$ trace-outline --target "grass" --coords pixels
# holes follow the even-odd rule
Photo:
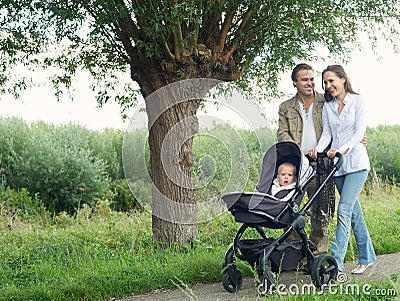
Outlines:
[[[189,284],[221,281],[223,256],[240,225],[234,222],[230,214],[226,213],[208,222],[199,225],[199,241],[192,246],[188,245],[162,250],[153,248],[151,233],[151,215],[146,212],[138,212],[131,214],[112,212],[104,201],[92,210],[86,206],[73,218],[63,213],[47,222],[43,219],[29,222],[15,221],[13,230],[6,229],[7,218],[0,215],[0,300],[105,300],[143,293],[162,288],[176,288],[179,283]],[[384,185],[380,187],[366,187],[361,197],[362,206],[377,255],[400,251],[400,187]],[[357,259],[353,237],[346,255],[347,260]],[[399,284],[395,282],[386,281],[374,283],[376,287],[392,287]],[[245,275],[253,275],[253,271],[244,263],[239,262],[240,268]],[[289,296],[290,300],[311,300],[305,296]],[[385,300],[372,296],[362,296],[360,300]],[[330,226],[330,238],[333,238],[335,226],[333,221]],[[326,296],[312,296],[313,300],[325,300]],[[339,296],[341,300],[354,300],[347,296]]]

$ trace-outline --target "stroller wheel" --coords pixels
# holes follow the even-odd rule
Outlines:
[[[311,277],[313,282],[316,287],[321,288],[325,285],[329,285],[333,281],[335,281],[338,273],[338,268],[337,263],[334,257],[330,255],[323,254],[316,257],[313,264],[311,268]]]
[[[239,291],[242,285],[242,275],[240,271],[234,266],[229,266],[224,272],[222,280],[223,288],[224,286],[225,290],[231,293],[235,293],[235,292]]]

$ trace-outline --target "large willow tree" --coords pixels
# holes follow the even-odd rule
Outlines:
[[[396,41],[399,37],[399,0],[262,0],[256,1],[238,0],[14,0],[0,0],[0,87],[2,92],[16,94],[27,86],[29,78],[15,79],[11,76],[13,67],[23,66],[36,70],[43,68],[56,71],[51,79],[57,95],[70,86],[75,75],[81,70],[88,70],[97,82],[96,89],[100,105],[111,99],[124,108],[134,105],[138,94],[145,98],[164,86],[184,79],[207,78],[229,82],[233,81],[242,88],[258,86],[261,92],[272,92],[276,87],[279,72],[293,67],[294,62],[303,59],[310,61],[316,46],[325,46],[330,52],[344,57],[350,48],[357,44],[357,36],[360,30],[368,33],[372,43],[379,42],[378,37]],[[149,139],[153,184],[153,211],[163,210],[162,195],[179,204],[193,204],[193,191],[190,181],[193,161],[192,150],[192,136],[199,129],[195,116],[202,99],[180,102],[164,111],[152,121],[149,131]],[[153,233],[156,240],[167,243],[176,242],[185,242],[197,235],[195,213],[190,206],[175,206],[175,214],[187,217],[188,223],[173,222],[159,218],[157,214],[153,214]],[[160,162],[164,138],[177,123],[183,125],[181,129],[188,138],[184,143],[179,145],[179,159],[175,163],[188,185],[170,179]],[[129,74],[132,81],[138,84],[140,93],[127,94],[118,84],[121,74]],[[148,116],[161,107],[155,97],[145,102]]]

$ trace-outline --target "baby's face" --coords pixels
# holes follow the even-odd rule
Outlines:
[[[279,169],[278,171],[277,178],[281,186],[285,186],[291,184],[295,181],[295,175],[294,168],[290,166],[282,165]]]

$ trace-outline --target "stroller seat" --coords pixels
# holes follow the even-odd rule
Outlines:
[[[238,222],[262,226],[268,228],[279,229],[288,227],[292,219],[293,208],[290,207],[291,205],[289,200],[283,201],[269,194],[257,192],[235,192],[222,195],[222,198],[226,204],[228,209],[233,215],[236,222]],[[297,198],[293,203],[298,207],[300,198]]]

